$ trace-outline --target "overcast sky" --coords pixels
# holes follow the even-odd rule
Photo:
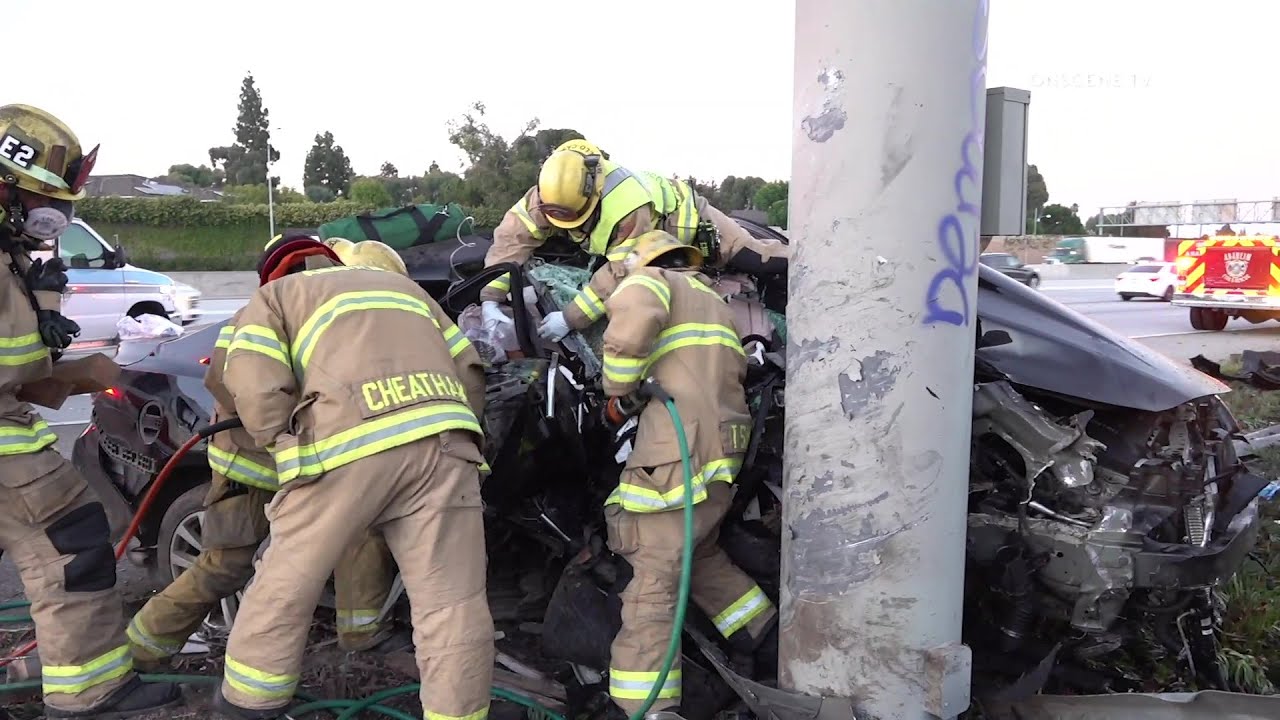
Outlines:
[[[460,169],[461,158],[447,140],[446,123],[479,99],[488,105],[490,126],[510,137],[532,116],[546,127],[573,127],[626,164],[659,172],[719,179],[729,174],[782,178],[790,176],[794,3],[788,0],[648,0],[642,3],[527,0],[304,2],[297,0],[128,0],[3,0],[6,29],[25,28],[19,49],[10,59],[5,101],[40,105],[65,119],[86,143],[102,142],[98,173],[163,174],[172,163],[208,163],[208,147],[231,144],[241,78],[252,70],[268,108],[281,160],[274,170],[286,184],[300,188],[304,157],[318,131],[331,130],[359,173],[375,174],[383,161],[392,161],[404,174],[423,172],[434,159],[446,169]],[[1280,195],[1279,0],[991,0],[989,83],[1031,90],[1030,157],[1047,179],[1052,202],[1079,203],[1082,216],[1097,207],[1135,200],[1269,199]]]

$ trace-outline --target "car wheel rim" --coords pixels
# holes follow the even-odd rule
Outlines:
[[[172,575],[174,580],[183,572],[194,565],[203,548],[203,524],[204,510],[189,515],[180,522],[170,540],[169,556]],[[221,600],[218,608],[205,617],[203,624],[214,632],[228,632],[237,612],[243,593],[242,589],[231,596]]]

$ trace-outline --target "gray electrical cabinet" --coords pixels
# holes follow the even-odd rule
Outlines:
[[[1018,88],[1001,87],[987,89],[980,236],[1007,235],[1024,235],[1026,226],[1027,156],[1028,120],[1030,92]]]

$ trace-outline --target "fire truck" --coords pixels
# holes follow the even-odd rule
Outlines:
[[[1197,330],[1221,331],[1225,328],[1230,318],[1242,318],[1251,323],[1259,323],[1272,319],[1280,319],[1280,238],[1273,236],[1242,236],[1221,235],[1180,241],[1176,262],[1178,288],[1172,304],[1189,308],[1191,326]]]

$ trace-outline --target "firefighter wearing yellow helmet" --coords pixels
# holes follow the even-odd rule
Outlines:
[[[682,461],[669,450],[677,445],[676,433],[661,402],[650,402],[636,393],[650,377],[674,398],[686,427],[711,428],[712,432],[689,432],[689,449],[695,472],[693,487],[695,542],[693,599],[740,658],[777,656],[776,609],[760,587],[733,563],[717,542],[718,528],[732,501],[732,485],[744,458],[752,424],[743,389],[747,363],[731,309],[701,272],[701,252],[659,229],[640,235],[623,262],[625,276],[607,302],[608,320],[603,346],[605,421],[616,427],[639,415],[639,430],[616,489],[606,500],[605,512],[610,548],[629,562],[635,574],[622,591],[621,627],[610,648],[610,695],[618,709],[608,717],[626,717],[640,710],[659,679],[666,641],[670,637],[680,572],[681,528],[684,498]],[[678,657],[660,689],[653,710],[675,709],[681,704],[681,675]]]
[[[582,139],[564,142],[542,163],[537,184],[507,212],[494,234],[493,244],[486,256],[486,266],[509,262],[523,264],[553,234],[566,233],[591,255],[604,257],[607,263],[597,272],[590,286],[583,289],[563,313],[555,311],[545,318],[538,332],[545,340],[558,341],[572,329],[583,329],[604,316],[604,301],[624,275],[621,263],[633,246],[635,238],[650,230],[663,229],[684,245],[699,245],[711,265],[720,266],[744,251],[756,254],[761,262],[777,259],[782,264],[789,255],[789,248],[781,243],[755,239],[740,225],[700,197],[686,181],[665,178],[654,173],[631,170],[605,158],[596,145]],[[510,291],[510,278],[504,274],[483,288],[481,296],[485,319],[511,323],[497,305]]]
[[[16,398],[19,387],[38,384],[52,373],[51,351],[62,351],[80,329],[60,314],[60,300],[68,279],[61,261],[31,260],[30,251],[51,246],[73,218],[73,202],[85,196],[84,186],[96,160],[97,148],[85,154],[77,137],[66,124],[44,110],[25,105],[0,106],[0,250],[14,272],[0,273],[0,479],[0,549],[14,560],[26,589],[39,643],[45,717],[131,717],[181,702],[178,688],[170,684],[143,684],[132,668],[121,599],[116,588],[116,567],[105,510],[83,479],[55,448],[58,437],[30,405]]]

